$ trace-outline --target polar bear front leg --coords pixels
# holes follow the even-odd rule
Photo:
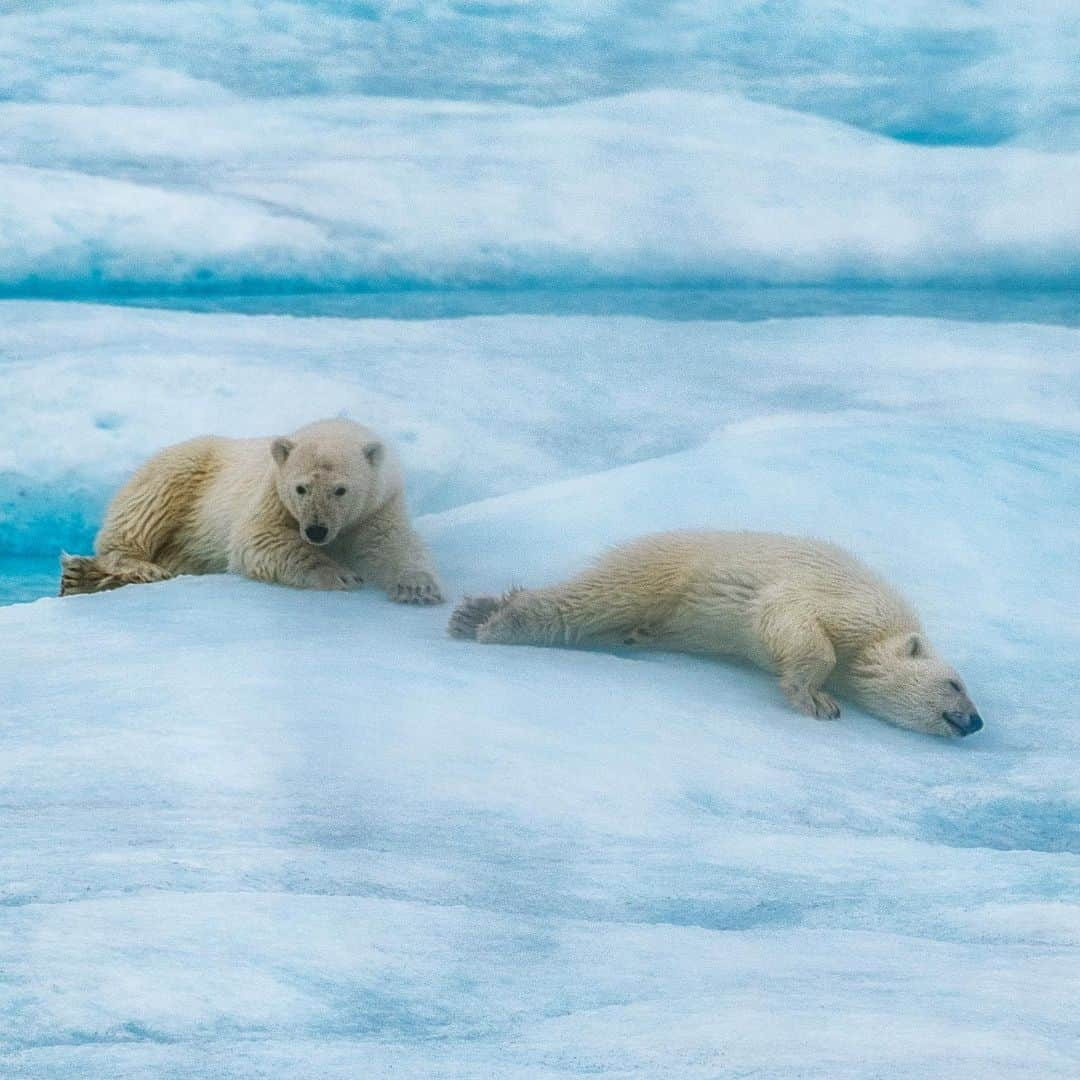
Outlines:
[[[402,499],[397,496],[359,529],[354,539],[354,557],[349,562],[385,590],[389,598],[398,603],[424,605],[444,603],[444,593],[426,545],[412,527]]]
[[[772,608],[766,607],[762,614],[759,627],[763,643],[771,657],[779,679],[780,687],[789,703],[800,712],[821,719],[837,719],[840,715],[840,707],[834,698],[822,689],[836,665],[836,655],[832,643],[819,623],[814,618],[802,617],[782,603]]]
[[[408,521],[403,520],[388,539],[387,548],[389,558],[386,590],[390,599],[399,603],[426,605],[440,604],[444,602],[444,595],[430,555],[424,542],[413,530]]]
[[[790,704],[799,711],[819,719],[828,720],[840,718],[840,707],[836,700],[821,688],[835,666],[835,658],[809,655],[795,662],[787,669],[780,672],[780,687]]]
[[[245,533],[234,538],[229,557],[229,570],[256,580],[286,585],[297,588],[337,591],[359,589],[364,582],[358,573],[340,565],[296,535],[275,531]]]

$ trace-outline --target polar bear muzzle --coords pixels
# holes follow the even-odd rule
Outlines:
[[[973,711],[969,713],[961,712],[942,712],[942,718],[956,734],[961,737],[975,733],[982,729],[983,721],[977,712]]]

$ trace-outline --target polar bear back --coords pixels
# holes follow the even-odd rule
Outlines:
[[[863,563],[839,547],[827,542],[772,533],[700,530],[652,534],[627,543],[602,556],[585,577],[602,580],[611,590],[656,600],[655,624],[684,648],[712,652],[723,642],[723,652],[734,652],[764,665],[755,622],[764,604],[778,603],[797,620],[801,614],[820,623],[842,654],[859,650],[869,641],[919,627],[918,617],[902,597]],[[711,628],[703,639],[703,628]]]

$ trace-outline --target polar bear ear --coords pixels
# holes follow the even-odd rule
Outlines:
[[[383,444],[377,441],[369,442],[362,450],[369,463],[373,466],[377,466],[383,459],[385,452]]]
[[[925,645],[921,637],[918,633],[910,633],[904,641],[903,650],[904,655],[910,658],[916,658],[925,655],[926,650]]]
[[[273,440],[271,447],[271,452],[273,459],[279,466],[285,463],[295,444],[287,438],[281,437]]]

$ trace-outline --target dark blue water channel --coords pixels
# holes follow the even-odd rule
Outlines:
[[[1080,325],[1080,287],[1033,289],[1030,284],[976,289],[958,289],[945,286],[912,288],[838,283],[826,286],[642,287],[471,289],[332,290],[313,292],[290,291],[286,285],[272,291],[230,292],[194,287],[163,294],[113,287],[101,295],[92,290],[74,295],[68,290],[55,296],[48,290],[18,290],[22,297],[106,302],[119,305],[199,312],[225,312],[316,317],[427,319],[509,314],[552,315],[636,316],[673,320],[727,320],[750,321],[782,318],[860,316],[898,316],[996,322],[1027,322],[1073,326]]]

